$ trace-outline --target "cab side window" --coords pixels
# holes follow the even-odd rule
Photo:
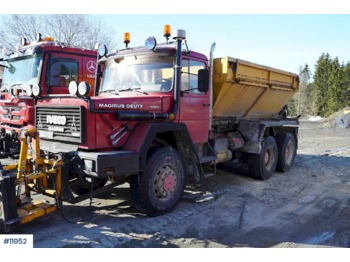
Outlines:
[[[187,92],[185,93],[190,93],[201,94],[203,93],[198,91],[198,70],[201,69],[205,69],[205,64],[202,62],[190,60],[182,60],[182,75],[181,77],[182,81],[182,85],[181,90]]]
[[[78,79],[78,63],[76,60],[70,59],[52,59],[49,67],[47,73],[47,81],[48,86],[53,87],[64,87],[68,86],[71,81],[77,81]]]

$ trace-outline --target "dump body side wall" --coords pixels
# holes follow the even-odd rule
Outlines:
[[[256,64],[230,57],[226,57],[214,59],[213,116],[225,117],[232,116],[240,118],[261,118],[272,117],[278,114],[281,110],[293,97],[298,90],[298,76],[288,72]]]

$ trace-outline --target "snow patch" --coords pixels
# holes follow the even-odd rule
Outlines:
[[[319,116],[311,116],[307,119],[310,121],[314,122],[315,121],[319,121],[323,120],[323,118]]]

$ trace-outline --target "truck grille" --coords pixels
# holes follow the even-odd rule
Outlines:
[[[54,107],[36,106],[35,111],[35,125],[39,133],[41,138],[53,140],[58,141],[63,141],[71,143],[82,143],[84,139],[83,124],[83,107],[72,106],[70,107]]]
[[[25,115],[25,111],[26,109],[21,108],[23,107],[7,106],[2,106],[0,110],[1,118],[5,120],[16,120],[16,121],[20,119],[21,117],[21,116]],[[13,113],[17,114],[18,115],[13,115]]]

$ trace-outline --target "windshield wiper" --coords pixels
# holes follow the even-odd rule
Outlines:
[[[133,91],[134,91],[144,94],[148,95],[148,93],[144,91],[140,91],[141,88],[124,88],[126,89],[121,89],[117,92]]]
[[[115,94],[119,95],[117,90],[116,92],[114,89],[111,89],[107,90],[99,91],[99,93],[108,93]]]

